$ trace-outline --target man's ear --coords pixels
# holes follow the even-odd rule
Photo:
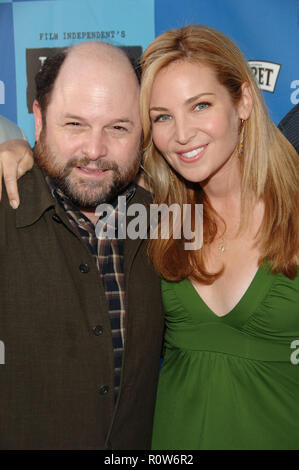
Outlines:
[[[249,83],[245,81],[242,85],[242,96],[238,105],[238,112],[239,118],[243,120],[247,120],[249,117],[251,113],[253,105],[253,97],[251,88]]]
[[[35,101],[34,99],[33,106],[33,111],[35,122],[35,141],[38,141],[39,139],[40,134],[42,130],[43,124],[42,114],[40,106],[36,99]]]

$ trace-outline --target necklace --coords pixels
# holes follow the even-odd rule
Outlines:
[[[226,236],[222,236],[222,237],[218,239],[218,251],[221,253],[223,253],[227,251],[228,247],[228,243],[233,242],[231,241],[235,239],[235,232],[237,229],[239,225],[239,223],[235,223],[230,230],[228,238],[228,242]],[[227,231],[225,231],[224,235],[227,235]]]

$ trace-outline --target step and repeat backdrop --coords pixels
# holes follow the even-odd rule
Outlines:
[[[234,40],[244,53],[263,93],[272,119],[277,124],[287,112],[299,102],[299,0],[0,0],[0,114],[17,123],[25,132],[30,142],[33,143],[34,127],[33,123],[32,104],[34,97],[34,77],[47,57],[59,49],[85,41],[93,40],[104,41],[126,48],[132,59],[137,60],[150,42],[165,30],[189,24],[204,24],[217,28]]]

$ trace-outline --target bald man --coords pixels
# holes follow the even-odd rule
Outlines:
[[[121,216],[118,196],[122,196],[127,206],[138,203],[147,206],[150,200],[147,191],[131,183],[139,169],[141,128],[138,102],[139,86],[129,61],[122,51],[108,44],[91,42],[77,45],[47,60],[36,78],[36,99],[33,105],[35,124],[35,165],[20,181],[21,206],[14,211],[5,192],[0,207],[0,253],[2,264],[0,275],[0,339],[6,358],[0,366],[0,449],[146,449],[150,447],[153,413],[163,328],[163,318],[160,297],[160,284],[147,259],[140,239],[96,238],[96,228],[99,216],[95,210],[100,203],[110,203],[117,221]]]

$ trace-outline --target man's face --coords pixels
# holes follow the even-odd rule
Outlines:
[[[38,163],[63,191],[78,207],[89,209],[102,202],[112,200],[136,175],[140,162],[140,143],[141,129],[139,111],[138,85],[130,74],[125,84],[126,76],[121,69],[119,74],[115,73],[115,68],[99,73],[97,67],[90,64],[82,64],[84,70],[77,69],[76,73],[72,72],[72,67],[68,67],[58,75],[46,113],[45,125],[42,124],[41,112],[37,103],[34,104],[37,143],[35,152]]]

